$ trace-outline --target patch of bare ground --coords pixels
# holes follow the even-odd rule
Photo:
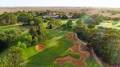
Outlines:
[[[110,64],[109,67],[120,67],[120,62],[117,64]]]
[[[69,56],[60,57],[56,59],[56,62],[60,65],[62,66],[60,67],[63,67],[64,63],[68,62],[73,64],[77,67],[86,67],[86,62],[85,61],[90,55],[91,54],[87,51],[82,49],[86,49],[88,48],[84,46],[83,47],[79,41],[78,43],[78,38],[75,37],[77,36],[72,34],[74,33],[68,33],[66,36],[69,40],[73,42],[73,46],[68,49],[69,50],[74,53],[75,52],[79,53],[80,54],[80,58],[78,59],[76,59],[68,55]]]
[[[36,51],[41,52],[45,49],[45,45],[41,44],[39,44],[35,46]]]
[[[80,54],[80,58],[78,59],[76,59],[68,55],[69,56],[60,57],[56,59],[56,62],[61,65],[61,67],[65,64],[63,63],[70,62],[68,63],[72,63],[77,67],[87,67],[85,66],[86,64],[85,60],[90,56],[90,55],[88,51],[84,51],[78,50],[79,48],[78,47],[80,46],[76,44],[77,45],[74,45],[70,48],[68,48],[72,51],[70,52],[76,52]],[[77,49],[75,49],[76,47]]]

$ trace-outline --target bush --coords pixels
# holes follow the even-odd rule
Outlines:
[[[88,57],[90,58],[86,59],[86,67],[101,67],[99,65],[93,57]]]
[[[0,32],[0,52],[4,51],[3,50],[16,43],[17,38],[19,37],[18,33],[21,33],[17,30],[8,30],[6,31]]]
[[[82,17],[82,22],[83,22],[87,25],[91,25],[95,24],[95,20],[90,16],[87,15]]]
[[[5,52],[7,53],[5,53],[1,56],[0,57],[0,67],[20,67],[20,63],[22,63],[24,61],[22,57],[22,51],[21,53],[22,49],[18,47],[10,47],[12,48],[8,49],[9,50]]]
[[[61,19],[68,19],[68,16],[64,15],[63,16],[62,14]]]
[[[98,24],[104,21],[110,19],[108,17],[96,14],[91,16],[93,17],[92,18],[95,20],[96,24]]]
[[[68,20],[67,23],[62,25],[61,28],[64,30],[70,30],[68,31],[72,30],[73,24],[72,20]]]
[[[18,41],[19,42],[20,42],[25,45],[27,46],[31,46],[32,44],[31,45],[32,40],[32,36],[27,32],[28,33],[23,33],[25,34],[21,35]]]
[[[74,29],[74,33],[75,31],[77,35],[79,39],[80,39],[85,42],[89,42],[90,39],[92,35],[96,33],[96,29],[92,28],[88,28],[85,26],[78,26],[74,27],[73,31]]]
[[[28,47],[27,46],[26,44],[19,41],[17,45],[19,47],[24,49]]]
[[[113,64],[118,63],[120,60],[120,35],[119,37],[120,33],[118,30],[110,29],[104,29],[106,28],[101,29],[87,28],[88,29],[83,28],[83,29],[79,27],[78,26],[78,30],[74,31],[78,33],[77,34],[79,38],[79,39],[83,40],[83,41],[88,43],[88,47],[90,48],[92,47],[97,55],[98,56],[103,59],[103,61],[107,62],[105,63]]]
[[[6,25],[13,24],[17,23],[17,16],[13,13],[6,13],[6,12],[0,15],[0,25]]]
[[[98,56],[102,58],[104,62],[105,61],[107,63],[111,64],[115,64],[119,62],[120,60],[120,35],[119,37],[120,33],[120,32],[112,29],[107,29],[107,30],[100,32],[96,33],[96,36],[95,34],[91,40],[91,42],[90,42],[94,50],[97,55]]]
[[[30,25],[30,21],[33,20],[33,15],[31,13],[23,12],[21,14],[20,12],[17,18],[19,23],[20,22],[21,22],[25,25]]]

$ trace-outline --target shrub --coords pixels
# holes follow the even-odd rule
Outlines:
[[[0,33],[0,52],[12,45],[16,43],[17,38],[19,37],[18,33],[21,33],[17,30],[9,30],[1,32]]]
[[[88,57],[90,58],[86,59],[86,67],[100,67],[98,63],[97,63],[93,57]]]
[[[32,40],[32,35],[31,35],[27,32],[23,34],[18,38],[20,39],[16,39],[19,41],[17,41],[17,45],[23,47],[27,47],[33,45],[31,44]],[[26,46],[22,46],[22,44],[24,45]]]
[[[12,47],[6,51],[7,52],[3,54],[5,55],[0,56],[0,66],[3,67],[20,67],[20,63],[22,63],[24,61],[22,57],[22,51],[21,53],[22,50],[18,47]]]
[[[28,47],[27,46],[26,44],[19,41],[17,45],[19,47],[24,49]]]
[[[95,24],[95,20],[90,16],[87,15],[82,17],[82,22],[83,22],[87,25],[91,25]]]
[[[62,14],[61,19],[68,19],[68,16],[67,15],[63,15]]]
[[[33,20],[33,15],[31,13],[23,12],[21,14],[20,12],[17,18],[19,23],[20,22],[21,22],[25,25],[28,24],[26,25],[30,25],[30,21]]]
[[[96,33],[96,35],[94,35],[90,42],[94,50],[97,55],[98,56],[102,58],[104,62],[105,61],[106,63],[113,64],[118,63],[120,60],[120,36],[118,35],[120,35],[119,31],[111,29],[107,29],[107,30],[100,32]]]
[[[61,28],[64,30],[72,30],[73,25],[72,27],[73,23],[72,20],[68,20],[67,23],[62,25]]]

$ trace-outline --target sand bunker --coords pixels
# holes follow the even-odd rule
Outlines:
[[[45,45],[41,44],[39,44],[35,46],[35,49],[39,52],[41,52],[45,49]]]

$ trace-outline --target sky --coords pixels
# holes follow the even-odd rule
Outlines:
[[[108,7],[113,8],[120,8],[120,0],[0,0],[0,7],[59,7],[57,6],[62,7],[105,7],[110,8]]]

